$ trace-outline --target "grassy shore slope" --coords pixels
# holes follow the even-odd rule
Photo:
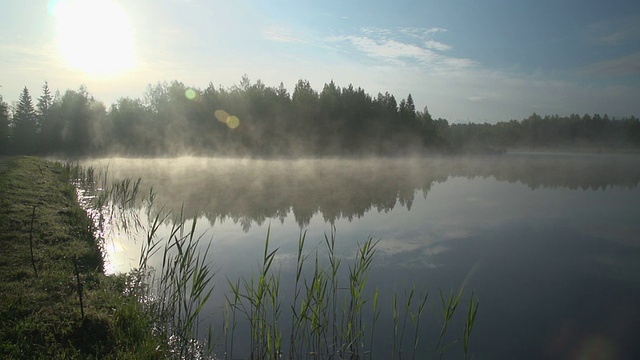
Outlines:
[[[68,171],[63,165],[32,157],[0,159],[0,358],[18,359],[29,358],[162,358],[164,350],[160,340],[152,334],[152,322],[134,296],[125,294],[127,276],[107,276],[103,274],[101,253],[92,234],[91,222],[77,202],[75,188],[70,184]]]

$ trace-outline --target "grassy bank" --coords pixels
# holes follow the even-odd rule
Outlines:
[[[0,159],[0,358],[118,358],[162,358],[164,350],[161,339],[152,334],[152,320],[145,313],[136,298],[125,294],[127,276],[104,276],[101,252],[92,235],[91,222],[77,203],[75,188],[70,184],[68,170],[62,165],[31,157]]]

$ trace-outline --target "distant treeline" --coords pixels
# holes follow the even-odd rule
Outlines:
[[[373,97],[358,87],[338,87],[332,80],[319,92],[313,89],[308,81],[299,79],[291,95],[282,83],[277,87],[270,87],[259,81],[252,83],[245,75],[238,85],[229,88],[210,86],[204,89],[193,88],[177,81],[149,85],[143,99],[122,98],[108,108],[89,94],[85,87],[52,95],[47,83],[42,87],[42,94],[34,104],[28,89],[24,88],[16,105],[11,108],[0,99],[0,153],[20,153],[80,155],[100,155],[115,154],[137,156],[195,154],[206,155],[277,156],[400,155],[410,153],[500,150],[508,147],[573,146],[593,145],[612,147],[640,147],[640,121],[634,117],[619,119],[596,115],[572,115],[568,117],[533,115],[521,121],[514,120],[495,124],[450,124],[444,118],[433,119],[427,109],[417,112],[411,94],[399,102],[388,92]]]
[[[562,117],[557,115],[542,117],[535,113],[527,118],[520,121],[514,120],[492,124],[454,124],[442,129],[439,135],[444,137],[452,147],[460,149],[492,149],[496,150],[521,147],[536,148],[586,148],[591,147],[609,149],[616,149],[633,147],[640,148],[640,120],[634,116],[617,119],[597,114],[580,116],[576,114]]]

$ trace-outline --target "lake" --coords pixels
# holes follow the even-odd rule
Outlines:
[[[187,219],[197,219],[197,233],[203,234],[201,246],[211,244],[207,258],[216,270],[214,296],[203,311],[211,315],[202,326],[203,330],[210,320],[219,331],[228,280],[258,273],[268,228],[270,232],[270,249],[277,249],[273,266],[280,275],[283,299],[290,299],[295,275],[297,246],[301,232],[306,231],[306,252],[319,250],[321,263],[324,259],[324,236],[336,228],[335,255],[342,259],[345,273],[357,250],[370,236],[378,241],[367,284],[369,295],[378,288],[382,313],[376,325],[373,359],[391,358],[393,323],[391,312],[392,293],[402,299],[414,286],[418,294],[430,290],[416,359],[433,350],[436,328],[435,306],[439,306],[438,293],[465,288],[457,320],[452,323],[450,339],[462,339],[462,323],[472,290],[480,305],[469,346],[476,359],[640,359],[640,159],[638,155],[608,154],[535,153],[523,152],[489,156],[405,158],[321,159],[285,160],[194,158],[150,159],[109,158],[84,161],[83,165],[107,168],[111,178],[142,178],[142,194],[153,187],[157,204],[179,213],[182,208]],[[140,242],[113,228],[107,241],[107,272],[124,272],[138,265]],[[245,345],[238,339],[233,357],[246,357]],[[452,358],[462,358],[459,343],[447,355]],[[159,232],[166,235],[171,223],[167,222]]]

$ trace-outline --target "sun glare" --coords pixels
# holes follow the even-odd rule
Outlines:
[[[127,15],[121,6],[114,0],[61,0],[53,5],[52,12],[56,19],[57,27],[57,42],[60,53],[71,66],[93,76],[112,76],[120,74],[134,67],[133,37],[132,30]]]

